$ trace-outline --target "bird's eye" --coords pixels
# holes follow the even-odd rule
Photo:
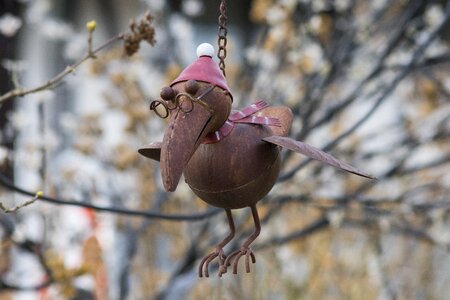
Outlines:
[[[167,86],[167,87],[162,88],[160,95],[163,100],[170,101],[174,99],[176,95],[176,91],[172,88]]]
[[[199,88],[199,85],[197,81],[195,80],[188,80],[185,84],[185,89],[189,94],[194,95],[196,94]]]

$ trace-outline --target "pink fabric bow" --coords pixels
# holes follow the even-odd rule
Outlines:
[[[269,106],[269,104],[261,100],[239,111],[235,111],[231,113],[228,119],[220,129],[213,133],[208,134],[203,142],[205,144],[209,144],[218,142],[230,134],[234,127],[236,123],[259,124],[264,125],[280,127],[281,126],[278,118],[269,117],[261,116],[255,116],[254,114],[259,111]]]

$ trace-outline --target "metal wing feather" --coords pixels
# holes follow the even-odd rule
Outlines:
[[[305,143],[298,141],[296,141],[288,137],[276,136],[271,136],[261,139],[265,141],[271,143],[307,156],[311,158],[325,163],[332,166],[354,174],[371,179],[375,179],[375,177],[348,164],[344,162],[337,159],[331,155],[319,149]]]
[[[139,149],[138,150],[139,153],[144,156],[151,159],[158,161],[160,161],[161,145],[163,144],[160,142],[153,142]]]

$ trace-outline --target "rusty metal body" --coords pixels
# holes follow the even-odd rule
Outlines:
[[[272,188],[278,176],[280,168],[280,150],[278,146],[265,142],[261,139],[273,135],[272,130],[267,126],[244,124],[236,124],[230,135],[218,143],[200,145],[191,158],[184,171],[185,179],[187,183],[197,196],[211,205],[227,209],[237,209],[253,205],[263,198]]]
[[[198,60],[186,68],[170,86],[163,88],[160,94],[161,98],[152,102],[149,109],[155,110],[160,106],[166,110],[157,114],[162,117],[170,117],[170,122],[165,132],[163,141],[150,144],[140,149],[139,153],[151,159],[160,161],[162,178],[165,190],[170,192],[175,190],[183,173],[187,183],[198,197],[211,205],[225,209],[230,229],[230,233],[216,246],[215,250],[203,258],[199,267],[199,276],[209,276],[208,269],[209,263],[217,258],[219,262],[219,276],[225,273],[233,259],[233,273],[237,273],[239,259],[245,257],[246,272],[250,272],[250,261],[255,263],[255,256],[250,246],[260,233],[261,228],[256,205],[274,186],[280,170],[280,147],[285,148],[357,175],[373,179],[370,175],[355,168],[314,147],[287,137],[292,121],[292,113],[288,107],[270,107],[263,101],[259,101],[237,112],[231,112],[232,96],[221,70],[212,59],[212,46],[208,45],[201,50]],[[238,250],[225,255],[222,248],[234,238],[235,230],[231,209],[238,209],[250,206],[255,226],[255,230]]]

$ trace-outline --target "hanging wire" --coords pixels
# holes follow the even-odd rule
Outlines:
[[[222,71],[223,75],[226,76],[225,71],[225,59],[227,55],[226,47],[227,45],[227,15],[226,0],[221,0],[221,1],[219,9],[220,13],[218,19],[218,48],[219,46],[217,57],[218,55],[219,61],[219,66]]]

